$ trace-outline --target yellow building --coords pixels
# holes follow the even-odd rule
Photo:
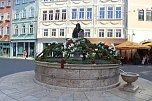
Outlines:
[[[138,42],[138,43],[145,40],[149,40],[152,39],[152,0],[126,0],[129,1],[125,3],[128,5],[128,6],[126,14],[127,14],[127,27],[126,32],[128,33],[127,36],[128,34],[128,39],[131,41]]]

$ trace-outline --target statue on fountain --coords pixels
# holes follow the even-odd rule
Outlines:
[[[84,36],[84,31],[85,30],[81,29],[81,27],[79,23],[77,23],[75,28],[74,29],[72,34],[72,38],[83,38]]]

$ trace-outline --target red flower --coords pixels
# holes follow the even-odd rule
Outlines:
[[[91,64],[95,64],[95,60],[90,61],[93,63]]]
[[[87,50],[92,51],[92,48],[90,48]]]
[[[112,60],[113,63],[117,63],[117,60]]]
[[[67,45],[70,45],[74,42],[67,42]]]
[[[109,46],[107,45],[104,46],[107,48],[109,48]]]
[[[65,62],[65,60],[63,58],[61,61],[61,64],[64,64]]]

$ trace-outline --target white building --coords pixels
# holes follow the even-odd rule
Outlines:
[[[104,42],[109,44],[110,43],[119,44],[125,41],[126,41],[127,37],[126,32],[126,17],[123,16],[127,13],[124,13],[125,9],[124,10],[125,5],[124,0],[40,0],[39,3],[39,12],[38,27],[37,40],[38,44],[37,45],[37,53],[40,53],[47,45],[53,41],[64,42],[66,37],[67,38],[71,38],[72,37],[72,33],[74,28],[77,23],[80,23],[81,27],[84,31],[85,32],[84,37],[90,40],[91,42],[96,43],[100,41],[104,41]]]

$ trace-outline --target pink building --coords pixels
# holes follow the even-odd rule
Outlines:
[[[13,0],[0,0],[0,55],[3,56],[9,56],[10,52],[10,46],[11,32],[11,28],[12,14]]]

